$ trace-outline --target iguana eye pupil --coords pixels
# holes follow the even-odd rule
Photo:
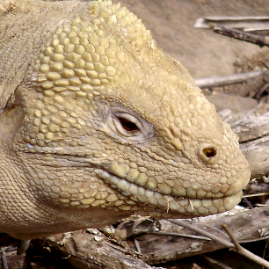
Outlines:
[[[126,131],[131,132],[138,131],[139,129],[136,124],[129,120],[121,117],[118,118],[118,119],[120,122],[122,126]]]

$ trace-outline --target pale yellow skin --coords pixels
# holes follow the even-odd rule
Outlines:
[[[159,48],[140,20],[126,9],[107,1],[86,3],[76,2],[64,2],[54,3],[35,0],[5,0],[0,5],[0,206],[0,231],[24,239],[89,227],[100,227],[117,221],[134,213],[162,218],[192,217],[223,212],[234,207],[241,200],[241,191],[249,181],[250,173],[248,164],[239,148],[236,136],[227,125],[222,122],[213,105],[207,101],[182,65]]]

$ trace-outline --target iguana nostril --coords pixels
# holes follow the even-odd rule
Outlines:
[[[215,148],[211,147],[207,147],[203,149],[203,152],[205,156],[209,158],[213,157],[217,155],[217,152]]]
[[[219,159],[220,156],[218,147],[215,145],[205,143],[201,145],[200,144],[198,151],[198,155],[203,162],[207,164],[211,164],[211,165],[216,163],[220,160]]]

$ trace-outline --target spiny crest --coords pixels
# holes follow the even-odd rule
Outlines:
[[[107,30],[117,34],[119,38],[121,37],[133,44],[138,50],[146,46],[146,42],[152,47],[155,42],[152,38],[150,31],[146,29],[141,20],[137,18],[137,16],[132,13],[126,8],[119,5],[121,4],[114,4],[109,0],[107,1],[98,1],[93,3],[89,12],[93,16],[95,16],[96,20],[94,20],[94,23],[99,22],[105,30]],[[118,33],[115,31],[119,31]]]
[[[1,0],[0,7],[0,13],[3,13],[8,11],[13,8],[14,8],[14,2],[15,4],[16,0],[3,0],[2,2]]]
[[[46,44],[42,47],[40,56],[36,64],[35,69],[37,76],[35,85],[42,88],[45,96],[51,97],[57,94],[68,91],[72,95],[79,97],[85,97],[92,99],[93,90],[99,90],[109,83],[113,81],[120,64],[126,63],[126,56],[124,50],[129,54],[136,57],[143,54],[143,50],[155,47],[155,43],[150,33],[136,16],[125,8],[121,8],[119,4],[115,5],[110,1],[93,2],[86,14],[75,18],[68,23],[59,26],[58,30]]]
[[[0,5],[0,13],[8,12],[13,9],[17,9],[21,11],[28,10],[32,8],[33,8],[36,3],[34,2],[38,2],[40,1],[26,0],[1,0]]]

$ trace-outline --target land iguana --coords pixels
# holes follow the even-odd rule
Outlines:
[[[0,231],[21,239],[28,239],[90,227],[100,227],[117,221],[133,214],[148,215],[159,218],[186,218],[223,212],[232,208],[240,201],[242,190],[250,179],[249,166],[238,146],[238,139],[227,124],[223,123],[217,114],[214,106],[207,101],[186,70],[178,61],[166,54],[157,46],[150,33],[136,16],[123,7],[110,1],[84,2],[44,2],[40,0],[2,0],[0,4],[0,217]]]

